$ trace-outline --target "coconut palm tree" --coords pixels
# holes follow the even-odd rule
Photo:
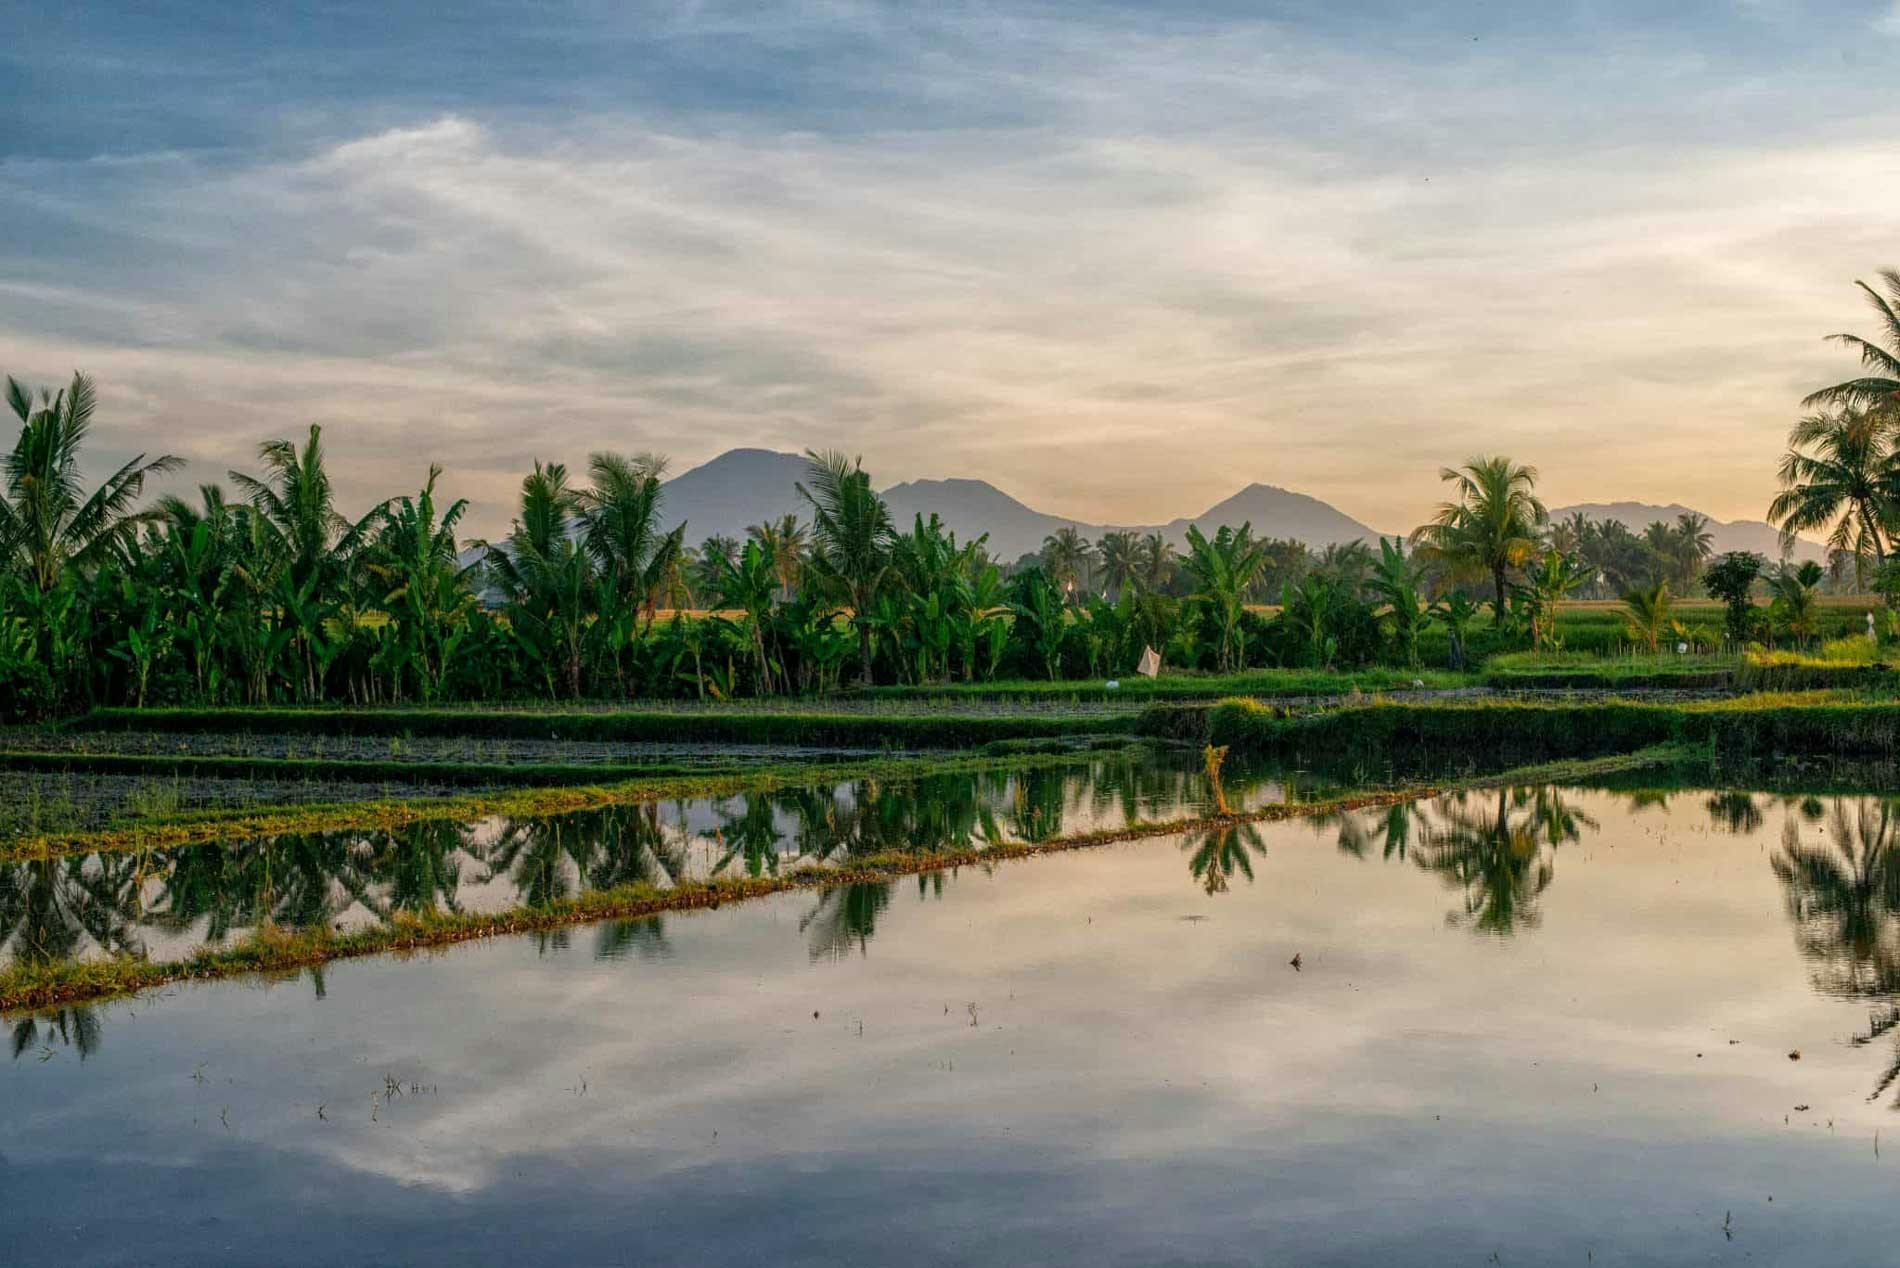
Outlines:
[[[1711,522],[1708,517],[1696,512],[1686,512],[1678,515],[1675,526],[1676,535],[1682,557],[1692,576],[1712,554],[1714,538],[1710,528]]]
[[[160,519],[158,511],[134,509],[147,477],[176,469],[183,461],[169,454],[148,460],[142,453],[119,468],[90,494],[84,490],[78,463],[88,435],[97,400],[91,379],[76,372],[69,386],[54,394],[42,388],[37,408],[27,389],[8,376],[4,394],[22,429],[6,461],[4,493],[0,493],[0,562],[15,569],[42,595],[54,589],[68,569],[89,569],[105,558],[122,552],[132,544],[141,525]]]
[[[257,452],[268,474],[262,479],[234,470],[228,474],[263,520],[284,558],[293,589],[330,580],[347,564],[371,527],[379,522],[388,503],[380,504],[352,524],[337,509],[321,441],[321,426],[312,424],[302,450],[288,439],[266,441]]]
[[[1191,599],[1201,604],[1212,617],[1218,634],[1217,664],[1223,673],[1240,667],[1244,650],[1240,625],[1246,595],[1264,563],[1263,544],[1252,537],[1250,523],[1245,523],[1237,530],[1224,524],[1210,540],[1191,524],[1186,532],[1189,549],[1184,565],[1197,583]]]
[[[1900,271],[1886,269],[1878,275],[1885,285],[1885,295],[1864,281],[1857,280],[1856,284],[1877,315],[1881,328],[1877,342],[1845,332],[1827,337],[1855,350],[1870,374],[1821,389],[1804,398],[1803,405],[1838,406],[1861,410],[1891,411],[1900,401]]]
[[[1384,604],[1384,620],[1389,629],[1395,649],[1406,666],[1415,668],[1418,663],[1418,638],[1429,617],[1419,587],[1416,567],[1405,555],[1399,538],[1388,539],[1380,537],[1380,558],[1373,566],[1371,590]]]
[[[848,606],[859,640],[862,682],[868,687],[873,679],[872,613],[878,594],[890,576],[893,523],[887,506],[875,491],[860,459],[848,463],[841,453],[807,451],[808,478],[795,487],[813,511],[810,571],[817,581]]]
[[[1591,579],[1593,572],[1581,561],[1552,549],[1546,551],[1536,566],[1527,568],[1525,582],[1517,590],[1530,609],[1533,650],[1541,651],[1553,639],[1556,629],[1556,613],[1558,605],[1573,592]]]
[[[1548,522],[1547,510],[1535,494],[1537,470],[1501,457],[1475,457],[1460,468],[1441,469],[1441,479],[1455,487],[1456,499],[1442,503],[1433,521],[1415,530],[1411,538],[1426,559],[1443,563],[1452,570],[1489,575],[1493,583],[1495,624],[1501,625],[1505,615],[1506,573],[1535,554],[1539,530]]]
[[[1167,585],[1174,571],[1175,547],[1163,534],[1157,532],[1148,534],[1140,540],[1141,577],[1144,587],[1151,591],[1159,591]]]
[[[537,463],[522,484],[518,515],[504,544],[486,546],[484,564],[494,585],[509,601],[509,630],[517,645],[540,669],[551,691],[558,680],[572,696],[580,695],[584,645],[594,579],[589,555],[575,540],[574,527],[580,506],[576,491],[569,486],[565,465]]]
[[[1135,533],[1124,531],[1113,531],[1103,535],[1097,544],[1101,565],[1101,580],[1110,597],[1117,598],[1128,585],[1139,578],[1143,565],[1143,549],[1141,540]]]
[[[1551,523],[1547,533],[1547,545],[1565,555],[1578,556],[1582,554],[1586,543],[1591,538],[1594,526],[1585,512],[1578,509],[1562,520]]]
[[[1045,573],[1066,596],[1072,597],[1077,589],[1087,590],[1095,547],[1073,526],[1065,526],[1045,538],[1041,554]]]
[[[650,624],[665,577],[682,549],[686,525],[682,523],[665,532],[660,528],[665,460],[647,453],[633,457],[607,452],[592,454],[589,467],[590,487],[575,492],[574,503],[581,538],[598,574],[606,579],[622,602],[642,613]]]
[[[771,552],[778,573],[782,600],[789,602],[796,596],[809,545],[809,532],[792,512],[747,528],[748,537]]]
[[[1797,567],[1783,566],[1770,576],[1770,618],[1800,646],[1815,640],[1820,628],[1818,586],[1825,573],[1817,562],[1810,560]]]
[[[1633,589],[1623,596],[1622,603],[1627,624],[1627,632],[1633,641],[1641,644],[1652,654],[1658,651],[1662,631],[1668,626],[1671,602],[1667,581],[1659,580],[1650,586]]]
[[[1895,415],[1885,410],[1865,409],[1849,404],[1833,411],[1806,416],[1791,429],[1779,474],[1782,491],[1771,503],[1767,517],[1783,531],[1784,549],[1799,532],[1827,529],[1829,545],[1864,556],[1871,552],[1878,566],[1885,559],[1886,543],[1900,500],[1900,475],[1896,475]]]
[[[393,500],[367,555],[366,572],[379,583],[377,605],[390,616],[395,636],[405,645],[418,676],[424,700],[433,699],[445,684],[476,599],[467,582],[477,565],[464,565],[459,561],[456,529],[468,506],[466,499],[458,499],[437,513],[435,488],[442,469],[432,465],[418,495]]]

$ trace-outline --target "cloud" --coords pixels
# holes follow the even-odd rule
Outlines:
[[[873,103],[840,127],[804,126],[815,111],[453,110],[294,152],[22,162],[0,205],[26,227],[27,250],[0,257],[0,368],[52,379],[79,364],[103,380],[113,446],[186,452],[199,479],[245,462],[259,440],[324,422],[347,494],[361,501],[397,490],[439,458],[485,532],[502,528],[518,475],[536,456],[574,460],[599,447],[670,451],[677,470],[735,444],[861,449],[881,479],[977,473],[1050,510],[1101,521],[1167,520],[1258,479],[1324,495],[1380,528],[1408,526],[1436,497],[1432,472],[1472,451],[1506,450],[1541,465],[1554,501],[1597,495],[1683,500],[1723,515],[1759,515],[1781,434],[1800,393],[1844,366],[1817,338],[1858,316],[1848,282],[1888,262],[1900,173],[1870,112],[1821,143],[1788,124],[1724,136],[1717,117],[1763,113],[1762,92],[1666,51],[1590,72],[1598,110],[1574,94],[1584,69],[1563,59],[1528,74],[1510,54],[1466,53],[1451,61],[1356,49],[1279,25],[1061,21],[987,9],[933,28],[847,5],[798,23],[752,23],[742,35],[780,47],[868,41],[884,55],[837,66],[841,92]],[[1673,104],[1681,126],[1663,131],[1603,95],[1619,87]],[[741,18],[702,10],[678,19],[698,36]]]

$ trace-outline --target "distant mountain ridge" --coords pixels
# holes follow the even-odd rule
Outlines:
[[[1093,539],[1117,529],[1144,533],[1158,531],[1178,543],[1192,524],[1210,533],[1220,526],[1250,522],[1257,536],[1297,539],[1317,549],[1336,543],[1376,540],[1380,532],[1319,498],[1264,483],[1252,483],[1198,515],[1158,525],[1103,525],[1038,511],[983,479],[959,477],[904,481],[882,490],[897,526],[906,528],[916,515],[935,515],[963,541],[987,532],[992,556],[1008,562],[1039,549],[1046,537],[1068,526]],[[717,534],[742,539],[750,526],[791,513],[808,520],[808,509],[794,488],[807,472],[803,456],[756,447],[729,451],[666,482],[664,517],[669,526],[686,520],[691,544]],[[1552,508],[1553,520],[1580,510],[1593,519],[1617,518],[1638,533],[1654,519],[1672,522],[1693,507],[1605,501]],[[1746,550],[1759,552],[1772,561],[1780,557],[1779,531],[1761,520],[1710,521],[1715,551]],[[1825,559],[1825,548],[1804,538],[1796,547],[1797,559]]]
[[[1378,532],[1317,498],[1269,485],[1253,483],[1199,515],[1159,525],[1103,525],[1039,512],[985,481],[969,477],[905,481],[881,491],[900,529],[917,517],[934,515],[963,541],[987,532],[991,556],[1008,561],[1039,549],[1046,537],[1067,526],[1093,539],[1108,531],[1160,532],[1174,541],[1183,538],[1190,523],[1210,533],[1223,524],[1251,522],[1256,536],[1293,537],[1315,547],[1356,540],[1374,541]],[[664,516],[669,526],[686,520],[689,540],[696,543],[714,534],[742,538],[748,527],[790,512],[803,515],[806,509],[795,488],[807,468],[802,456],[760,449],[735,449],[686,472],[665,484]]]

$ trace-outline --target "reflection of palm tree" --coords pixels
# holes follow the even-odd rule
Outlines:
[[[0,952],[14,963],[41,964],[70,959],[81,953],[87,940],[107,954],[143,954],[137,931],[139,860],[128,854],[29,861],[0,867]]]
[[[1382,859],[1406,859],[1415,837],[1430,827],[1422,804],[1416,801],[1402,801],[1368,812],[1341,811],[1318,814],[1312,820],[1316,828],[1338,827],[1338,849],[1357,858],[1365,858],[1375,842],[1379,845]]]
[[[1252,855],[1265,855],[1265,846],[1255,825],[1246,821],[1224,820],[1188,836],[1184,847],[1190,851],[1190,871],[1210,896],[1227,890],[1231,878],[1237,874],[1244,875],[1249,882],[1253,881]]]
[[[810,959],[842,958],[855,946],[862,955],[875,931],[877,918],[890,905],[893,887],[887,882],[869,882],[840,886],[824,891],[815,907],[800,922],[800,932],[808,934]]]
[[[1770,862],[1780,882],[1802,954],[1810,961],[1815,989],[1845,997],[1882,997],[1900,991],[1900,853],[1894,802],[1869,799],[1852,804],[1836,800],[1828,817],[1828,847],[1804,844],[1794,820],[1787,821],[1780,850]]]
[[[1763,812],[1754,795],[1743,791],[1729,790],[1713,793],[1707,798],[1706,807],[1713,824],[1733,834],[1748,835],[1760,830],[1764,822]]]
[[[490,878],[508,874],[516,886],[518,902],[527,907],[544,908],[570,896],[598,841],[598,834],[572,822],[570,815],[551,818],[509,820],[486,856]]]
[[[59,1046],[75,1048],[82,1061],[97,1051],[100,1045],[101,1026],[98,1016],[91,1008],[79,1006],[58,1009],[45,1013],[23,1017],[14,1026],[11,1034],[12,1056],[16,1061],[28,1049],[43,1042],[49,1049],[56,1040]]]
[[[1010,829],[1018,839],[1027,842],[1039,842],[1058,836],[1062,831],[1069,774],[1061,770],[1044,768],[1019,772],[1014,781],[1013,799],[1007,816]]]
[[[364,888],[364,903],[385,920],[395,911],[427,913],[442,909],[459,913],[460,867],[456,855],[466,847],[473,833],[468,826],[453,820],[422,820],[381,835],[366,865],[370,873],[387,887],[387,899],[379,902]]]
[[[747,793],[738,798],[738,809],[733,809],[731,802],[723,802],[717,809],[720,821],[719,835],[727,850],[711,869],[711,875],[718,876],[734,859],[743,859],[746,876],[756,877],[778,871],[780,835],[776,821],[776,806],[771,795],[763,793]]]
[[[672,950],[666,940],[663,918],[657,915],[638,919],[608,922],[600,927],[597,936],[595,954],[597,959],[623,959],[630,952],[649,960],[665,958]]]
[[[1849,1040],[1856,1047],[1869,1045],[1900,1027],[1900,1009],[1890,1001],[1900,989],[1900,826],[1894,801],[1869,799],[1851,803],[1837,799],[1827,814],[1829,846],[1812,846],[1801,841],[1797,816],[1813,821],[1815,807],[1799,803],[1785,823],[1782,846],[1770,862],[1781,885],[1800,951],[1810,965],[1810,980],[1817,990],[1835,996],[1888,1000],[1886,1007],[1871,1014],[1866,1032]],[[1900,1045],[1868,1099],[1877,1099],[1900,1078]]]
[[[1451,919],[1468,921],[1479,932],[1503,936],[1538,924],[1537,900],[1554,879],[1554,864],[1546,853],[1547,847],[1578,840],[1583,827],[1596,828],[1596,822],[1567,804],[1560,790],[1544,786],[1533,790],[1498,788],[1494,806],[1488,807],[1464,793],[1440,800],[1434,824],[1422,834],[1415,855],[1421,866],[1462,891],[1464,911]]]

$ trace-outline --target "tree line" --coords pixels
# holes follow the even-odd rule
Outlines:
[[[662,459],[597,452],[578,477],[560,463],[537,463],[523,480],[510,532],[495,543],[461,539],[467,501],[441,495],[434,466],[413,490],[346,517],[335,498],[319,430],[261,445],[255,470],[142,506],[146,481],[180,467],[177,457],[139,455],[89,489],[80,472],[97,396],[85,375],[36,397],[10,377],[4,395],[20,426],[0,490],[0,713],[36,716],[101,704],[239,704],[799,695],[855,684],[1089,678],[1130,672],[1146,647],[1176,668],[1418,666],[1427,642],[1454,669],[1497,647],[1561,648],[1557,609],[1566,598],[1620,597],[1629,644],[1814,641],[1819,593],[1864,584],[1900,600],[1893,550],[1900,523],[1900,273],[1884,272],[1884,292],[1861,283],[1883,324],[1882,337],[1833,336],[1857,351],[1870,373],[1815,392],[1791,435],[1770,517],[1786,534],[1823,531],[1833,553],[1829,569],[1735,553],[1712,559],[1707,521],[1691,514],[1635,531],[1578,514],[1553,524],[1536,493],[1536,469],[1488,456],[1440,472],[1451,496],[1410,537],[1324,546],[1254,536],[1250,524],[1189,531],[1179,545],[1158,534],[1109,533],[1093,543],[1069,527],[1008,568],[989,558],[985,537],[961,542],[934,517],[897,525],[860,464],[836,453],[810,453],[799,513],[689,547],[684,524],[665,527]],[[1728,605],[1722,635],[1682,626],[1671,600],[1699,586]]]

